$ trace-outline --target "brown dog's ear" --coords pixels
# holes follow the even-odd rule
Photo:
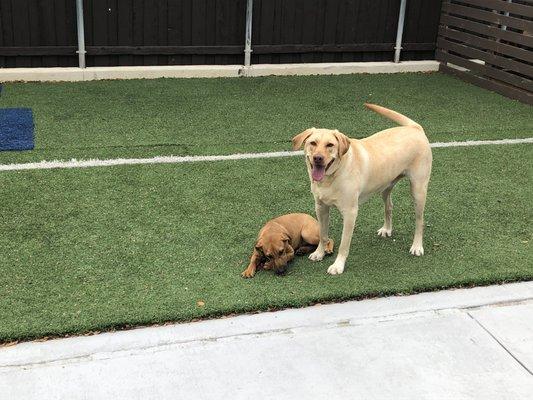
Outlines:
[[[315,129],[314,127],[306,130],[295,136],[292,140],[293,151],[294,150],[298,150],[312,133]]]
[[[350,147],[350,139],[345,135],[337,130],[335,130],[334,134],[339,144],[339,153],[341,156],[345,154],[347,154],[346,153]]]

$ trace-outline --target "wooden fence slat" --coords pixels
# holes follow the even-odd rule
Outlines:
[[[27,46],[22,47],[18,46],[10,46],[8,47],[0,47],[0,56],[5,56],[9,57],[16,56],[48,56],[71,55],[76,55],[77,46],[35,46],[31,47]]]
[[[443,27],[439,27],[439,35],[445,37],[461,41],[470,45],[494,51],[502,54],[520,59],[528,62],[533,63],[533,52],[514,46],[484,38],[465,32],[463,32]]]
[[[533,77],[533,66],[509,58],[503,57],[462,44],[449,41],[443,38],[438,38],[437,43],[438,48],[461,54],[463,56],[472,58],[482,60],[490,64],[509,69],[510,70],[526,76]]]
[[[119,0],[117,2],[117,46],[126,46],[132,44],[133,34],[133,5],[131,1],[124,2]],[[132,65],[134,59],[132,55],[122,55],[118,57],[118,65]]]
[[[213,45],[215,46],[88,46],[87,49],[88,54],[101,56],[106,55],[148,55],[152,56],[173,55],[195,55],[195,56],[240,54],[244,51],[244,46],[219,46]]]
[[[442,38],[439,38],[437,42],[438,48],[446,51],[456,53],[461,56],[470,59],[479,60],[483,61],[487,64],[499,67],[509,72],[520,74],[530,78],[533,77],[533,68],[531,65],[517,61],[516,60],[496,55],[491,52],[482,51],[465,45],[452,42]]]
[[[506,40],[523,46],[533,47],[533,36],[525,35],[491,26],[447,15],[442,15],[440,24],[467,30],[484,35]]]
[[[440,50],[436,50],[436,54],[437,60],[447,62],[467,69],[471,71],[480,73],[484,76],[492,78],[515,86],[519,88],[523,88],[529,91],[533,91],[533,81],[507,72],[502,70],[496,69],[490,66],[481,64]]]
[[[451,13],[484,21],[506,26],[531,32],[533,32],[533,21],[517,18],[475,8],[464,6],[457,4],[452,4],[446,1],[443,5],[443,11],[446,13]]]
[[[310,53],[308,52],[333,53],[360,52],[390,52],[394,50],[395,43],[355,43],[357,44],[313,45],[294,44],[278,45],[257,45],[253,46],[253,51],[257,54],[268,54],[283,53],[287,54],[292,53]],[[417,51],[430,51],[435,49],[435,43],[404,43],[402,47],[406,50]]]
[[[245,47],[241,45],[216,45],[212,46],[86,46],[87,54],[91,56],[132,55],[149,55],[153,56],[172,55],[239,55],[243,53]],[[394,43],[364,43],[360,44],[316,45],[289,44],[285,45],[257,45],[253,46],[254,53],[259,55],[274,54],[332,53],[353,52],[389,52],[393,50]],[[9,47],[0,47],[0,56],[30,56],[75,55],[77,46],[53,46],[19,47]],[[427,51],[435,49],[435,43],[405,43],[403,46],[405,50],[416,51]]]
[[[478,6],[486,8],[490,8],[502,12],[507,11],[514,14],[521,15],[527,17],[533,17],[533,7],[531,6],[514,3],[509,3],[505,1],[499,0],[456,0],[459,2],[470,5]]]
[[[439,67],[439,71],[455,76],[465,81],[476,85],[486,89],[494,91],[508,97],[519,100],[527,104],[533,105],[533,94],[515,87],[503,84],[498,82],[474,75],[474,74],[463,71],[441,64]]]

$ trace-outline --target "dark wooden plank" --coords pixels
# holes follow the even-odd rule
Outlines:
[[[283,0],[266,0],[269,1],[273,1],[275,5],[274,8],[275,12],[274,15],[273,36],[273,40],[270,44],[275,44],[282,43],[282,32],[281,30],[283,18],[283,9],[281,5],[280,5]],[[272,55],[270,62],[275,63],[280,63],[281,55]]]
[[[62,45],[76,46],[77,42],[76,3],[69,0],[56,0],[55,17],[57,44]],[[78,54],[74,54],[71,56],[58,56],[58,66],[68,67],[69,66],[78,66]]]
[[[245,39],[245,32],[246,10],[246,0],[238,0],[238,4],[235,13],[234,12],[235,17],[232,21],[233,26],[232,37],[233,37],[232,44],[244,45]],[[238,64],[242,63],[243,55],[239,56],[231,56],[229,59],[230,64]],[[252,39],[252,47],[253,45],[253,37]]]
[[[132,44],[140,46],[144,44],[144,0],[132,0],[132,14],[133,18],[132,25],[133,39]],[[144,57],[139,55],[135,55],[133,59],[133,65],[144,65]]]
[[[394,43],[396,38],[397,24],[398,15],[399,9],[399,2],[395,1],[391,2],[389,0],[387,10],[387,14],[384,15],[384,19],[385,25],[383,32],[383,36],[382,43]],[[383,53],[380,58],[381,61],[390,61],[394,58],[392,49],[390,54]],[[403,57],[404,59],[408,59],[407,55],[404,51]],[[405,38],[403,42],[406,42]],[[433,43],[429,43],[430,46]]]
[[[144,0],[143,15],[143,46],[154,46],[158,45],[158,10],[159,2],[155,0]],[[157,65],[158,61],[158,57],[155,55],[147,55],[143,57],[143,65]]]
[[[49,41],[53,41],[53,37],[45,36],[42,31],[41,27],[41,23],[44,16],[40,13],[39,6],[38,2],[34,1],[30,1],[28,4],[28,10],[27,8],[29,26],[28,30],[30,39],[29,40],[29,46],[36,46],[49,44]],[[43,61],[42,57],[32,57],[30,62],[32,67],[43,67]],[[48,7],[53,9],[53,3],[52,7]]]
[[[84,16],[85,43],[85,45],[93,45],[94,41],[93,37],[94,35],[94,27],[93,20],[94,22],[93,12],[94,12],[93,8],[93,4],[92,0],[83,0]],[[86,66],[94,66],[95,61],[93,57],[86,56]]]
[[[12,22],[12,9],[11,0],[0,0],[0,18],[2,21],[2,36],[3,40],[2,44],[5,46],[13,46],[14,42],[13,31],[14,33]]]
[[[57,46],[77,46],[76,9],[75,2],[68,0],[54,0],[54,5],[52,14],[53,18],[50,23],[51,23],[55,33],[56,40],[53,44]],[[78,65],[78,55],[74,53],[70,55],[63,55],[57,56],[57,64],[52,66],[58,66],[62,67]],[[50,2],[48,1],[43,1],[43,6],[48,7]]]
[[[413,0],[407,2],[407,7],[405,19],[406,20],[405,25],[402,41],[415,42],[419,40],[420,32],[420,22],[424,16],[424,11],[423,9],[426,2],[423,0]],[[409,58],[414,58],[413,53],[406,50],[402,43],[402,50],[400,54],[400,59],[401,61],[405,60]],[[392,60],[394,56],[392,54],[391,58]],[[397,28],[397,21],[395,25]]]
[[[518,100],[527,104],[533,105],[533,94],[515,87],[503,84],[499,82],[481,77],[467,72],[458,70],[447,66],[442,63],[439,68],[439,71],[455,76],[465,81],[489,90],[494,91],[508,97]]]
[[[417,23],[415,27],[415,37],[404,36],[402,41],[409,42],[418,42],[422,43],[427,42],[436,42],[437,34],[440,18],[441,0],[416,0],[416,3],[411,2],[411,5],[418,4],[420,10]],[[434,52],[430,51],[420,52],[415,52],[404,49],[402,49],[401,58],[403,60],[413,60],[434,59]]]
[[[5,30],[4,26],[4,22],[2,17],[3,13],[2,8],[2,1],[0,0],[0,47],[4,46],[4,30]],[[6,62],[6,58],[5,57],[0,55],[0,68],[2,68],[6,67],[5,62]]]
[[[0,17],[4,23],[2,23],[3,29],[3,41],[4,45],[9,46],[13,46],[14,44],[13,32],[12,15],[12,9],[11,0],[0,0],[2,13],[0,13]],[[15,66],[16,60],[14,57],[9,57],[4,60],[4,67],[11,67]]]
[[[226,45],[224,46],[87,46],[88,55],[95,56],[126,55],[199,55],[242,55],[245,47],[241,45]],[[256,45],[254,52],[260,54],[340,53],[345,52],[386,52],[392,50],[394,43],[371,43],[369,44],[310,45]],[[21,47],[11,46],[2,46],[0,50],[0,56],[14,57],[19,56],[76,56],[77,46],[25,46]],[[407,43],[403,45],[408,50],[425,51],[435,48],[433,43]],[[508,60],[513,64],[517,61]]]
[[[50,56],[67,55],[71,55],[76,54],[77,47],[73,46],[25,46],[21,47],[13,46],[7,47],[0,47],[0,55],[5,56],[13,57],[20,56]]]
[[[533,47],[533,36],[518,33],[507,30],[503,30],[499,28],[468,20],[443,14],[441,18],[441,24],[446,26],[459,28],[463,29],[484,35],[506,40],[523,46]]]
[[[498,11],[507,11],[514,14],[521,15],[527,17],[533,17],[533,7],[531,6],[513,3],[509,3],[505,1],[499,0],[457,0],[462,3],[487,8],[491,8]]]
[[[337,12],[335,16],[335,30],[334,39],[333,43],[345,43],[344,36],[344,18],[346,7],[346,0],[338,0]],[[332,62],[338,62],[342,61],[342,54],[338,53],[333,54],[333,58]],[[357,38],[354,38],[354,42],[357,43],[358,42]],[[356,19],[354,23],[358,24],[359,21]]]
[[[181,30],[182,36],[181,45],[192,45],[192,0],[181,0],[181,10],[182,10],[180,18],[181,18]],[[191,55],[184,55],[177,59],[182,64],[188,65],[193,64]]]
[[[312,44],[317,43],[315,38],[317,34],[322,35],[323,24],[317,24],[318,18],[317,12],[318,8],[318,0],[304,0],[302,7],[302,20],[299,22],[301,34],[301,43],[308,44]],[[315,55],[309,53],[301,55],[300,61],[306,63],[314,62]]]
[[[275,1],[271,0],[266,0],[264,1],[260,0],[258,1],[254,1],[252,32],[252,63],[256,63],[260,64],[272,62],[272,57],[269,55],[258,55],[255,51],[255,45],[267,44],[265,45],[276,43],[274,38],[275,16]]]
[[[338,22],[342,30],[337,43],[348,43],[369,42],[374,35],[376,27],[371,18],[373,14],[380,9],[379,5],[375,7],[374,12],[370,12],[365,4],[368,0],[362,1],[344,1],[344,11],[338,17]],[[371,61],[374,60],[373,54],[363,52],[355,56],[347,51],[341,53],[338,61],[345,62],[355,61],[358,58]]]
[[[449,41],[443,38],[439,38],[437,42],[438,48],[448,51],[452,51],[466,57],[482,60],[490,64],[510,70],[526,76],[533,77],[533,67],[529,64],[520,62],[510,58],[500,56],[484,51],[479,50],[470,46]]]
[[[180,25],[181,23],[181,14],[180,16],[181,9],[180,5],[177,0],[168,0],[167,4],[168,8],[167,25],[168,23],[167,41],[167,45],[183,45],[182,38],[182,33]],[[168,61],[170,65],[179,65],[181,61],[180,56],[170,55]]]
[[[192,35],[192,45],[197,46],[202,46],[206,44],[206,33],[204,25],[205,25],[206,5],[206,0],[192,0],[192,19],[191,23]],[[205,56],[193,55],[191,60],[192,64],[205,64]]]
[[[35,45],[44,46],[42,45],[51,46],[55,46],[59,45],[55,27],[56,23],[56,9],[59,8],[56,1],[38,0],[35,4],[37,7],[38,13],[41,17],[39,27],[39,39],[38,43],[32,43]],[[58,60],[56,56],[42,57],[42,66],[47,67],[58,66]]]
[[[378,23],[376,24],[377,30],[374,37],[376,42],[383,43],[391,42],[395,39],[387,40],[386,36],[388,20],[389,9],[392,8],[390,0],[382,0],[382,5],[379,9],[380,11],[378,18]],[[392,54],[378,53],[374,55],[374,61],[384,61],[385,57],[392,59]]]
[[[339,4],[339,0],[329,0],[331,1],[324,0],[323,3],[325,7],[324,16],[324,24],[323,37],[322,44],[336,44],[336,27]],[[336,55],[334,55],[323,53],[321,62],[333,62]]]
[[[107,55],[125,55],[123,54],[150,56],[167,55],[177,55],[177,54],[201,56],[210,55],[217,55],[240,54],[244,52],[244,46],[228,45],[230,46],[91,46],[87,47],[87,51],[92,55],[96,55],[100,56]]]
[[[92,55],[96,55],[100,56],[107,55],[171,55],[181,54],[192,55],[238,55],[242,54],[244,50],[244,46],[240,45],[216,45],[214,46],[88,46],[87,51]],[[355,44],[310,45],[302,44],[272,45],[256,45],[253,51],[257,54],[287,54],[320,53],[367,52],[389,52],[393,49],[394,43],[357,43]],[[42,47],[30,48],[19,48],[5,47],[0,49],[0,54],[6,53],[13,54],[26,54],[30,55],[41,54],[67,54],[67,50],[72,48],[51,47],[47,49]],[[405,43],[404,48],[408,50],[417,51],[424,51],[433,50],[436,46],[432,43]]]
[[[533,91],[533,81],[492,67],[487,65],[479,64],[468,59],[445,52],[441,50],[437,50],[436,54],[437,60],[453,64],[468,69],[473,72],[476,72],[486,77],[492,78],[529,91]]]
[[[89,4],[93,3],[91,8],[92,12],[92,19],[88,21],[92,27],[91,41],[86,43],[89,46],[108,46],[109,44],[108,40],[109,36],[108,27],[108,17],[109,13],[107,0],[92,0]],[[93,66],[108,66],[112,65],[109,56],[105,55],[100,57],[93,57]]]
[[[319,28],[315,32],[314,43],[319,44],[324,44],[324,38],[326,34],[326,16],[327,18],[326,9],[326,0],[318,0],[317,5],[316,14],[317,12],[317,21],[316,23]],[[324,54],[315,54],[314,59],[313,57],[313,62],[324,62]]]
[[[506,26],[531,32],[533,32],[533,21],[525,19],[517,18],[510,16],[506,16],[498,13],[460,5],[458,4],[452,4],[448,2],[444,2],[442,10],[446,13],[451,14],[455,14],[480,20]]]
[[[295,39],[296,19],[296,5],[295,0],[281,0],[278,4],[282,11],[282,15],[283,17],[281,25],[281,39],[280,43],[284,44],[289,43],[297,43]],[[295,56],[290,54],[282,54],[279,58],[280,63],[289,63],[298,62]]]
[[[230,15],[230,5],[227,1],[221,0],[215,0],[215,5],[214,16],[215,20],[213,32],[213,40],[212,44],[216,46],[221,45],[227,44],[230,40],[230,32],[226,23],[229,22]],[[227,63],[227,56],[223,55],[215,55],[214,60],[214,65],[223,65]]]
[[[107,44],[114,46],[118,45],[118,4],[119,0],[107,0],[107,9],[108,13],[107,18]],[[119,65],[119,56],[111,56],[108,60],[108,65],[113,66]]]
[[[308,53],[312,52],[327,53],[371,52],[388,52],[393,51],[394,43],[355,43],[353,44],[333,44],[317,45],[297,44],[275,45],[259,45],[255,46],[254,51],[258,54],[289,53]],[[418,51],[427,51],[435,49],[435,43],[406,43],[402,46],[407,50]]]
[[[16,46],[31,46],[30,36],[28,4],[29,0],[18,0],[16,1],[12,1],[12,14],[13,44]],[[17,67],[31,67],[31,58],[22,56],[16,58],[15,63]]]
[[[158,22],[157,29],[157,45],[168,46],[168,35],[169,23],[168,19],[169,15],[169,9],[168,0],[158,0],[157,3],[157,18]],[[169,57],[166,55],[161,55],[157,57],[157,65],[169,65]]]
[[[206,4],[206,11],[204,15],[204,19],[203,28],[205,32],[205,45],[211,46],[215,45],[215,41],[216,25],[217,21],[216,17],[217,9],[217,0],[205,0]],[[204,63],[208,65],[215,64],[215,56],[207,54],[203,57],[205,57]]]
[[[533,63],[533,52],[514,46],[481,37],[465,32],[459,31],[444,27],[439,27],[439,34],[440,36],[464,42],[472,46],[494,51],[501,54],[517,58],[528,62]]]
[[[117,18],[117,46],[127,46],[133,44],[133,5],[131,1],[117,1],[117,10],[116,14]],[[125,66],[134,65],[134,59],[132,55],[120,55],[117,59],[118,65]]]

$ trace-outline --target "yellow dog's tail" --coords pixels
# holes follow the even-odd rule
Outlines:
[[[422,130],[422,127],[417,123],[405,116],[399,113],[381,106],[375,105],[376,104],[365,103],[364,105],[369,109],[397,123],[402,126],[408,126],[417,128]]]

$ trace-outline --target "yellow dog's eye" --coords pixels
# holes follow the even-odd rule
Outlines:
[[[315,146],[316,146],[317,143],[315,141],[311,141],[310,144],[310,145]]]
[[[328,147],[332,147],[335,145],[333,143],[329,143],[325,146]]]

